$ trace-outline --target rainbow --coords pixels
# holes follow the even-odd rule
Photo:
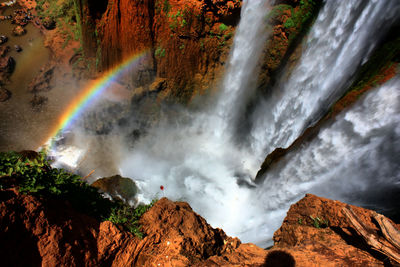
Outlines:
[[[49,136],[46,140],[46,146],[51,149],[54,138],[55,137],[64,130],[71,126],[87,107],[96,99],[115,81],[134,67],[149,54],[149,49],[133,55],[127,58],[121,63],[107,72],[100,78],[91,82],[83,89],[77,95],[69,104],[57,121],[55,125],[50,132]]]

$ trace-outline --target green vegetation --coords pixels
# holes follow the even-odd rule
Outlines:
[[[66,42],[62,46],[67,46],[68,42],[73,39],[77,41],[81,39],[81,28],[80,13],[76,4],[74,0],[60,0],[56,1],[42,0],[38,0],[36,8],[39,16],[42,20],[46,18],[55,21],[58,29],[65,37]]]
[[[223,23],[222,22],[219,26],[219,30],[222,32],[226,31],[229,27]]]
[[[164,0],[163,9],[164,13],[168,14],[170,10],[171,6],[170,5],[169,0]]]
[[[321,218],[318,217],[318,216],[314,218],[314,217],[310,215],[310,217],[313,222],[313,226],[317,228],[324,228],[329,227],[329,221],[325,219]]]
[[[162,47],[160,46],[156,48],[154,55],[159,58],[165,57],[166,54],[166,50]]]
[[[267,16],[266,20],[271,21],[270,22],[278,19],[284,15],[289,17],[284,21],[283,26],[286,30],[288,34],[288,38],[290,42],[294,40],[298,34],[303,31],[306,31],[310,28],[312,20],[317,14],[319,9],[319,5],[318,1],[308,0],[301,0],[297,9],[290,5],[284,4],[280,4],[275,6]]]
[[[187,25],[188,25],[187,19],[190,17],[190,11],[186,8],[182,10],[179,10],[174,14],[167,13],[167,17],[171,20],[170,21],[169,27],[173,30],[177,29],[178,26],[182,27],[181,28],[186,26]]]
[[[283,26],[286,28],[290,28],[295,27],[295,25],[294,21],[290,18],[288,18],[284,24]]]
[[[48,198],[68,201],[76,209],[84,213],[103,221],[108,220],[123,227],[134,234],[139,237],[144,237],[140,231],[139,218],[154,204],[154,200],[150,205],[142,205],[136,208],[128,206],[120,201],[112,201],[103,197],[96,188],[89,185],[85,182],[77,175],[69,173],[62,169],[53,169],[47,160],[44,151],[34,156],[26,156],[22,153],[10,152],[0,152],[0,188],[3,189],[17,186],[20,192]]]
[[[108,220],[118,225],[122,225],[129,231],[133,233],[138,237],[143,238],[143,234],[140,230],[139,220],[144,213],[152,206],[153,206],[155,202],[154,200],[151,204],[138,206],[137,208],[133,208],[125,205],[121,208],[113,208],[109,217]]]

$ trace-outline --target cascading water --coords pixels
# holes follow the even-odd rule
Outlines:
[[[173,199],[182,199],[189,202],[194,209],[207,219],[210,224],[220,227],[232,235],[238,235],[244,229],[251,215],[247,203],[252,191],[246,187],[240,187],[237,182],[238,178],[250,180],[256,174],[258,167],[249,151],[237,147],[231,140],[233,133],[229,128],[240,113],[252,91],[251,86],[259,57],[268,34],[264,22],[268,9],[267,0],[244,1],[241,16],[241,20],[235,36],[227,73],[223,83],[223,88],[217,102],[216,107],[207,112],[200,112],[196,113],[183,111],[182,120],[176,118],[171,128],[171,121],[160,122],[159,126],[149,130],[147,136],[137,142],[133,151],[127,151],[125,159],[121,165],[121,173],[128,177],[134,177],[141,190],[141,199],[147,201],[156,195],[161,196],[159,186],[164,185],[163,195]]]
[[[347,89],[358,67],[367,60],[371,52],[385,35],[390,27],[399,20],[400,2],[388,0],[376,1],[350,0],[348,1],[326,1],[312,28],[308,38],[307,43],[299,63],[287,82],[283,80],[274,90],[271,97],[262,102],[254,114],[254,127],[251,133],[253,137],[252,146],[256,154],[262,158],[277,147],[287,147],[308,127],[317,121],[327,110]]]
[[[173,200],[185,200],[214,227],[221,227],[230,235],[237,236],[245,242],[253,242],[263,246],[271,241],[272,233],[279,227],[289,205],[307,192],[313,192],[334,198],[347,197],[346,192],[352,192],[356,183],[359,187],[367,187],[371,180],[369,175],[364,181],[357,177],[344,190],[341,186],[340,172],[347,167],[347,177],[363,176],[358,164],[364,164],[366,170],[382,179],[393,176],[384,180],[390,185],[398,183],[399,161],[397,157],[399,151],[390,151],[390,146],[385,146],[388,140],[399,143],[400,130],[397,125],[399,121],[399,84],[398,79],[374,92],[330,127],[322,131],[316,140],[311,143],[308,148],[287,156],[281,164],[269,172],[263,184],[256,188],[248,179],[254,176],[266,154],[278,146],[287,146],[326,109],[325,104],[333,101],[346,90],[357,68],[365,61],[388,27],[398,18],[399,1],[327,1],[312,29],[303,57],[287,83],[281,82],[282,89],[274,91],[270,99],[260,105],[258,111],[254,113],[254,127],[251,133],[253,138],[251,148],[232,141],[233,133],[230,128],[238,119],[252,94],[252,81],[255,77],[257,63],[266,35],[263,18],[268,11],[266,1],[247,0],[243,4],[242,15],[235,39],[228,70],[215,108],[208,111],[189,111],[182,108],[180,116],[161,120],[134,144],[134,148],[129,150],[121,140],[119,150],[119,170],[121,175],[133,178],[140,188],[139,200],[145,202],[157,197],[165,196]],[[381,157],[386,156],[387,171],[379,169],[372,161]],[[327,185],[339,188],[338,192],[330,194],[322,189]],[[118,142],[113,142],[113,147],[118,147]],[[240,185],[239,180],[245,180],[244,185]],[[165,190],[160,191],[161,184]],[[385,108],[385,104],[393,105]]]
[[[257,80],[256,70],[257,64],[267,37],[265,18],[269,10],[268,3],[266,0],[243,1],[242,14],[241,19],[236,32],[227,72],[223,81],[222,88],[215,112],[221,119],[217,127],[225,130],[234,124],[239,116],[244,113],[244,110],[247,100],[253,95],[255,87],[253,83]],[[232,128],[228,130],[232,133]]]
[[[269,214],[269,210],[282,209],[286,210],[290,203],[297,201],[306,193],[313,193],[322,196],[340,200],[358,205],[370,206],[376,209],[385,211],[386,206],[400,208],[398,195],[400,191],[400,76],[369,93],[365,98],[344,114],[337,118],[335,123],[320,132],[317,138],[299,150],[288,155],[273,168],[269,170],[262,185],[256,190],[256,198],[265,206],[265,214]]]

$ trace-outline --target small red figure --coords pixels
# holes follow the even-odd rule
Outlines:
[[[161,190],[164,190],[164,186],[162,184],[160,187]]]

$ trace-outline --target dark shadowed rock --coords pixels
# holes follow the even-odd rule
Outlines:
[[[138,192],[138,188],[133,180],[129,178],[125,178],[118,175],[109,177],[97,179],[92,185],[100,190],[105,193],[109,194],[112,198],[117,199],[121,199],[126,202],[130,202],[135,205],[137,202],[136,196]]]
[[[11,92],[4,88],[1,88],[0,86],[0,102],[4,102],[8,100],[11,96]]]
[[[48,30],[52,30],[56,28],[56,23],[52,18],[48,17],[47,17],[42,20],[43,27]]]

